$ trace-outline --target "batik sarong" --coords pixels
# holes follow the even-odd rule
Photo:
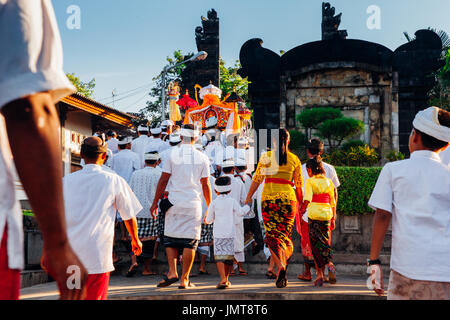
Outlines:
[[[330,262],[332,258],[333,252],[331,248],[329,240],[330,236],[330,221],[325,221],[313,220],[309,219],[308,225],[309,231],[309,237],[312,253],[314,260],[319,268],[323,267]]]
[[[286,265],[293,252],[292,234],[294,226],[297,205],[295,201],[279,199],[274,200],[266,200],[262,202],[262,211],[265,230],[266,233],[265,242],[275,255]]]

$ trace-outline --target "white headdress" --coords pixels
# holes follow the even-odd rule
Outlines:
[[[438,116],[439,108],[435,107],[431,107],[417,113],[413,122],[413,127],[418,130],[441,141],[446,142],[450,142],[450,128],[443,126],[439,123]]]
[[[132,142],[132,138],[130,137],[126,137],[124,138],[118,142],[118,145],[125,145]]]
[[[160,156],[159,153],[155,152],[157,153],[145,153],[144,156],[144,160],[160,160]]]
[[[155,128],[152,128],[150,131],[152,135],[157,135],[161,133],[161,128],[159,127]]]

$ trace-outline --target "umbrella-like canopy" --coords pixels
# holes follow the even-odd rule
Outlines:
[[[202,88],[199,93],[200,93],[200,98],[203,99],[205,95],[210,94],[218,96],[220,98],[222,94],[222,90],[212,84],[210,84],[207,86]]]
[[[224,102],[229,103],[245,102],[244,101],[234,90],[227,98],[226,98]]]
[[[197,106],[197,102],[189,96],[188,90],[186,90],[186,94],[182,96],[182,98],[177,101],[177,104],[182,108],[180,109],[185,110]]]

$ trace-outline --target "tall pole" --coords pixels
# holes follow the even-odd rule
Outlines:
[[[166,96],[166,92],[165,94],[166,86],[166,68],[164,68],[162,74],[162,84],[161,103],[161,118],[163,122],[165,119],[165,114]]]

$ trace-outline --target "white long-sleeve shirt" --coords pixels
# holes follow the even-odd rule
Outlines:
[[[112,165],[112,169],[120,176],[125,179],[128,184],[134,171],[141,169],[141,160],[137,154],[128,149],[122,150],[113,157]]]
[[[114,271],[112,255],[114,236],[114,226],[117,210],[124,221],[135,217],[143,207],[125,180],[116,174],[109,172],[94,164],[86,164],[83,169],[64,177],[63,183],[67,229],[70,244],[90,274],[97,274]]]
[[[214,238],[234,238],[235,236],[236,221],[242,220],[242,218],[249,209],[248,205],[242,207],[229,195],[218,195],[217,198],[213,200],[208,208],[206,215],[205,222],[208,224],[214,223],[213,230],[213,234]]]
[[[141,162],[141,168],[144,168],[145,164],[144,158],[145,148],[149,142],[149,137],[145,135],[140,135],[140,136],[132,141],[131,151],[132,151],[139,155]]]

